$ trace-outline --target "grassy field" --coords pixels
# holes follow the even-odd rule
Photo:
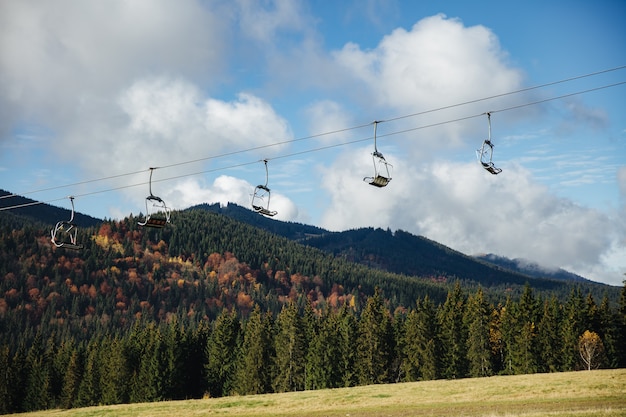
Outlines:
[[[358,417],[459,416],[513,417],[518,416],[626,416],[626,369],[614,370],[584,371],[577,372],[494,377],[456,380],[444,380],[288,393],[208,399],[96,407],[68,410],[50,410],[19,415],[31,417],[98,417],[102,416],[129,417],[148,416],[152,417],[189,416],[309,416]]]

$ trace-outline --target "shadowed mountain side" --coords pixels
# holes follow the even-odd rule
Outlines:
[[[8,210],[0,211],[0,214],[5,213],[10,213],[16,216],[23,216],[48,225],[54,225],[60,221],[68,221],[71,216],[71,210],[46,204],[40,203],[34,200],[20,196],[13,196],[0,199],[0,208],[26,205],[26,206]],[[91,216],[75,212],[73,223],[80,227],[88,227],[95,226],[103,222],[101,220]],[[12,195],[12,193],[0,189],[0,197]]]
[[[267,218],[235,204],[222,207],[218,204],[204,204],[190,208],[215,212],[266,230],[276,234],[299,242],[353,262],[373,268],[410,276],[417,276],[435,281],[444,281],[458,279],[489,287],[524,286],[527,282],[534,288],[546,290],[563,290],[565,284],[573,284],[574,281],[558,281],[548,277],[533,276],[466,255],[429,239],[400,230],[394,231],[370,228],[364,228],[339,232],[330,232],[322,228]],[[593,283],[587,280],[588,284],[600,287],[607,287],[603,284]]]

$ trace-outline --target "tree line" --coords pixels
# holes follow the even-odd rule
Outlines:
[[[420,279],[366,268],[211,213],[190,210],[168,229],[150,232],[138,227],[133,217],[119,221],[106,221],[97,227],[81,229],[79,236],[86,249],[80,254],[53,248],[47,227],[15,216],[0,216],[0,413],[95,405],[315,389],[408,381],[626,366],[626,289],[622,289],[618,304],[606,294],[600,298],[583,286],[571,286],[568,294],[546,292],[530,287],[503,286],[503,291],[467,285],[461,281]]]
[[[151,319],[137,319],[127,330],[95,332],[85,339],[71,335],[42,337],[42,331],[36,332],[30,345],[22,337],[16,344],[0,344],[0,412],[7,413],[53,408],[67,408],[97,405],[295,391],[446,378],[482,377],[498,374],[520,374],[567,371],[603,367],[621,367],[625,365],[626,285],[618,309],[611,309],[606,299],[598,305],[591,296],[574,289],[566,303],[559,303],[555,297],[543,300],[528,286],[520,299],[495,306],[486,301],[482,289],[466,294],[458,283],[450,290],[444,303],[437,305],[427,296],[417,300],[415,308],[390,310],[380,290],[367,298],[360,312],[347,302],[335,309],[315,311],[305,296],[287,301],[276,316],[255,305],[245,317],[236,309],[225,309],[212,321],[194,321],[183,311],[158,323]]]

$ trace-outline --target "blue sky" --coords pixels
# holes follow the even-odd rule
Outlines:
[[[262,159],[268,159],[272,209],[278,211],[277,219],[313,224],[333,230],[372,226],[420,234],[468,254],[489,253],[535,261],[548,268],[561,267],[598,281],[621,286],[626,268],[626,91],[626,4],[622,1],[533,1],[513,3],[489,1],[177,1],[0,1],[0,188],[67,208],[69,195],[75,196],[76,210],[98,217],[117,218],[143,211],[150,168],[155,166],[153,192],[177,210],[204,202],[234,202],[248,207],[254,186],[266,180]],[[361,181],[372,174],[373,121],[378,119],[378,149],[394,167],[392,183],[380,190]],[[504,171],[495,177],[480,168],[474,153],[487,137],[487,112],[491,112],[493,160]]]

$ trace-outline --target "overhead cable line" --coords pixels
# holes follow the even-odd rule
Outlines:
[[[448,109],[470,104],[516,94],[563,83],[598,75],[626,68],[626,65],[613,68],[564,79],[543,84],[525,88],[511,92],[503,93],[483,98],[476,99],[451,105],[441,107],[411,114],[391,118],[380,121],[381,122],[388,122],[417,116]]]
[[[162,166],[158,168],[167,168],[234,155],[304,140],[361,128],[372,125],[368,123],[363,125],[331,131],[304,137],[255,147],[204,158]],[[502,112],[565,98],[626,84],[626,80],[616,83],[588,89],[527,103],[490,111],[490,113]],[[88,180],[66,185],[51,187],[22,194],[10,194],[0,197],[2,199],[20,196],[46,191],[97,182],[145,172],[145,170],[115,175],[97,179]],[[388,133],[377,136],[385,137],[467,120],[484,115],[485,113],[472,115]],[[281,159],[362,142],[372,138],[369,137],[321,147],[278,156],[271,159]],[[259,162],[255,161],[191,173],[160,179],[153,182],[161,182],[245,166]],[[380,121],[378,122],[386,122],[459,106],[515,93],[511,92],[485,98],[457,104],[427,111]],[[138,184],[127,185],[81,194],[75,194],[74,197],[81,197],[145,185],[148,182],[136,183]],[[0,211],[20,208],[59,201],[67,197],[63,197],[40,202],[36,201],[12,206],[0,207]],[[567,81],[563,80],[516,91],[521,92]],[[626,66],[616,68],[588,75],[571,78],[567,80],[577,79],[593,75],[625,68]]]
[[[626,65],[616,67],[568,78],[525,88],[513,91],[490,96],[463,102],[423,111],[406,115],[394,117],[378,121],[382,123],[413,117],[488,100],[529,91],[563,83],[599,75],[620,70],[625,69]],[[297,138],[230,152],[171,164],[162,166],[159,168],[168,168],[215,159],[221,158],[277,146],[293,143],[315,138],[358,129],[371,125],[370,123],[360,125]],[[4,196],[0,196],[0,200],[12,197],[23,196],[42,192],[88,184],[103,181],[144,173],[146,170],[125,173],[68,184],[50,187],[26,192],[18,194],[9,194]],[[532,104],[527,104],[518,107],[528,106]],[[551,98],[544,101],[552,100]],[[573,93],[573,95],[581,93]]]

